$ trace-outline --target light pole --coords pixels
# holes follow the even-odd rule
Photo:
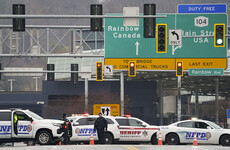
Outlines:
[[[13,89],[13,81],[15,81],[15,79],[8,79],[8,80],[10,83],[10,90],[12,93]]]
[[[34,78],[36,83],[36,87],[35,91],[38,91],[38,79],[41,77],[33,77],[33,80]]]

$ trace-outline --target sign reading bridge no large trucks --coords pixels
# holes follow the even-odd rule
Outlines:
[[[183,61],[183,66],[186,66],[185,70],[192,68],[222,68],[226,69],[227,65],[227,46],[215,48],[214,46],[214,37],[203,37],[183,38],[183,45],[169,45],[169,39],[167,45],[167,53],[156,53],[156,38],[144,38],[143,33],[143,18],[139,18],[139,26],[123,26],[123,18],[105,18],[105,65],[113,65],[115,70],[127,70],[129,61],[136,61],[137,70],[175,70],[175,61]],[[168,16],[165,18],[156,18],[156,24],[167,24],[167,28],[170,30],[182,29],[182,36],[199,36],[214,35],[214,24],[218,23],[222,23],[227,25],[227,14],[162,14]],[[123,14],[110,14],[117,16]],[[156,15],[162,15],[161,13]]]

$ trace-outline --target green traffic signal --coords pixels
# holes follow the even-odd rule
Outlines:
[[[217,47],[224,47],[225,45],[225,24],[214,24],[214,46]]]

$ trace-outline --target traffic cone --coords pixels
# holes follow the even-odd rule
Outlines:
[[[195,132],[194,137],[193,146],[198,146],[197,137],[196,138],[196,134]]]
[[[60,140],[58,145],[61,145],[61,141]]]
[[[90,145],[94,145],[94,143],[93,132],[91,132],[90,143]]]
[[[161,132],[159,132],[158,141],[158,145],[163,145],[162,140]]]

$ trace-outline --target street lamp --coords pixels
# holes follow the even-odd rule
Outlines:
[[[41,77],[33,77],[33,80],[34,78],[36,83],[36,87],[35,91],[38,91],[38,79]]]
[[[8,80],[10,83],[10,90],[12,93],[13,89],[13,81],[15,81],[15,79],[8,79]]]

